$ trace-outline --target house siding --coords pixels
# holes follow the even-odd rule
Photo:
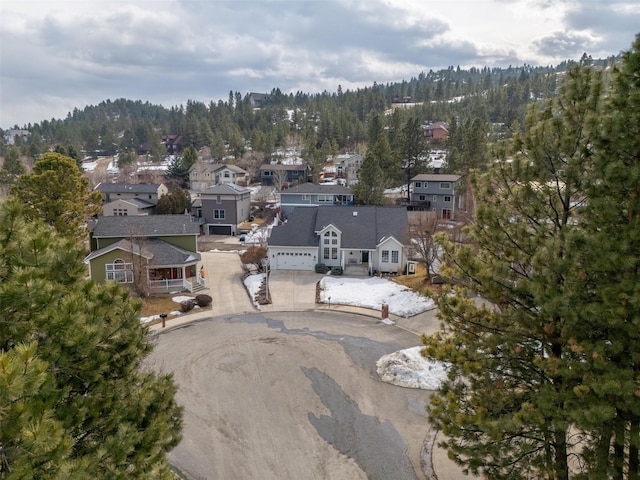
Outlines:
[[[391,238],[381,243],[378,247],[374,256],[373,267],[377,272],[386,273],[400,273],[405,263],[404,254],[404,246],[395,239]],[[392,261],[394,258],[393,251],[397,252],[398,257],[396,262]],[[383,254],[384,251],[388,252],[386,257]],[[387,262],[383,261],[386,258]]]
[[[132,263],[133,262],[131,253],[118,249],[114,249],[114,250],[89,261],[90,267],[91,279],[97,283],[104,283],[106,280],[106,265],[112,263],[119,258],[128,263]]]
[[[447,218],[447,210],[453,219],[456,212],[464,208],[462,195],[458,191],[461,184],[460,176],[443,175],[442,178],[433,178],[439,175],[430,175],[429,177],[419,176],[414,177],[411,182],[411,203],[414,205],[420,205],[437,212],[439,218]],[[447,184],[448,187],[443,188],[441,184]]]

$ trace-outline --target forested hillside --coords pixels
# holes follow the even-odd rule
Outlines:
[[[219,160],[230,155],[238,159],[249,149],[267,160],[279,148],[295,146],[309,163],[314,164],[325,155],[342,151],[361,151],[371,140],[370,119],[380,115],[382,125],[387,131],[392,149],[394,133],[398,133],[409,118],[424,122],[444,121],[452,124],[452,142],[470,133],[490,138],[494,135],[509,136],[513,127],[523,125],[526,108],[530,102],[555,96],[570,61],[554,67],[471,68],[467,70],[453,67],[435,72],[421,73],[415,78],[397,83],[343,91],[339,85],[336,92],[284,94],[276,87],[264,97],[259,109],[254,108],[250,93],[230,92],[227,100],[207,103],[189,100],[184,105],[168,107],[126,99],[106,100],[97,105],[74,109],[65,119],[51,119],[23,127],[31,132],[29,138],[17,143],[23,156],[34,157],[56,146],[68,154],[91,156],[133,152],[143,144],[148,145],[152,158],[159,161],[163,153],[159,138],[160,133],[183,135],[184,144],[200,149],[208,146],[212,159]],[[617,61],[617,57],[596,61],[585,56],[579,61],[605,68]],[[398,108],[389,113],[394,103],[414,104],[413,108]],[[1,155],[7,155],[8,147],[3,144]]]

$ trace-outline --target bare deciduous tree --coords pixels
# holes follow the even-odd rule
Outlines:
[[[274,170],[273,179],[273,184],[275,188],[280,192],[287,183],[287,172],[284,170]]]
[[[411,215],[409,225],[412,245],[416,252],[420,262],[425,266],[427,280],[430,281],[434,273],[433,268],[438,256],[439,247],[435,239],[435,235],[442,223],[435,212],[424,212],[412,212]]]

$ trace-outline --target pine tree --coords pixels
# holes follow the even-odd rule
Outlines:
[[[358,173],[358,183],[354,186],[353,191],[356,203],[363,205],[383,205],[384,201],[384,190],[389,186],[389,179],[387,171],[390,167],[392,160],[391,150],[385,133],[381,132],[372,148],[368,149]]]
[[[579,221],[580,206],[585,202],[584,182],[592,156],[588,126],[598,111],[601,83],[599,77],[586,70],[572,69],[567,74],[568,80],[558,100],[531,110],[525,136],[517,139],[509,150],[498,150],[498,159],[486,175],[475,175],[473,181],[478,207],[475,223],[469,227],[469,244],[458,246],[444,240],[445,264],[441,272],[459,285],[451,291],[446,290],[437,299],[443,326],[440,334],[423,338],[427,346],[425,353],[451,364],[449,379],[432,399],[429,409],[431,421],[449,437],[443,443],[457,462],[473,473],[482,473],[493,479],[508,479],[529,476],[559,480],[569,479],[568,455],[581,449],[580,437],[569,435],[570,426],[577,424],[582,406],[580,395],[583,357],[575,342],[588,333],[581,325],[579,300],[583,292],[582,272],[577,266],[584,234]],[[468,296],[472,293],[484,300],[476,303]]]
[[[10,192],[26,206],[25,213],[30,219],[39,218],[49,225],[55,228],[58,233],[74,237],[78,240],[85,240],[87,233],[85,226],[88,219],[101,211],[102,199],[100,192],[90,190],[88,179],[83,176],[75,161],[69,157],[56,153],[46,153],[36,161],[32,173],[22,175]]]
[[[408,120],[402,130],[401,151],[401,157],[404,162],[404,167],[407,191],[407,201],[410,202],[410,193],[409,189],[412,177],[416,174],[425,172],[427,160],[426,160],[429,149],[429,145],[426,139],[420,123],[417,117],[413,117]]]
[[[176,387],[170,377],[141,370],[141,363],[151,348],[146,328],[139,321],[140,303],[131,299],[127,291],[116,284],[97,285],[85,280],[85,271],[80,250],[72,238],[61,237],[38,220],[26,221],[23,206],[14,200],[0,205],[0,319],[0,430],[0,477],[9,479],[38,478],[135,478],[142,479],[171,478],[165,454],[179,442],[181,427],[181,410],[174,401]]]
[[[584,280],[580,308],[582,327],[589,332],[575,344],[583,353],[581,394],[586,407],[577,420],[581,428],[589,432],[594,440],[584,452],[593,478],[621,478],[638,479],[640,475],[640,401],[638,395],[638,382],[640,377],[640,92],[640,34],[611,77],[611,93],[606,97],[603,110],[594,123],[593,131],[597,132],[590,147],[595,152],[587,186],[588,200],[583,208],[581,222],[588,234],[580,246],[584,252],[578,263]]]

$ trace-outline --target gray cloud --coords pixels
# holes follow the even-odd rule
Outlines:
[[[70,9],[67,3],[34,2],[25,5],[7,1],[0,4],[0,43],[3,47],[0,59],[0,125],[4,127],[63,116],[75,107],[121,97],[175,106],[189,99],[206,101],[226,98],[229,91],[268,91],[277,86],[284,92],[335,90],[339,84],[347,88],[399,81],[429,70],[455,66],[501,66],[538,63],[539,58],[528,56],[514,47],[483,46],[484,38],[470,38],[455,16],[433,15],[431,7],[388,0],[204,0],[110,1],[108,9],[92,3],[92,10]],[[631,45],[639,20],[638,13],[620,12],[617,5],[591,0],[583,5],[568,3],[563,30],[556,27],[531,40],[543,64],[552,59],[578,58],[585,51],[595,56],[615,54]],[[491,25],[491,14],[477,22],[486,23],[486,31],[502,30],[508,41],[512,25]],[[546,11],[558,4],[545,0],[523,0],[528,8]],[[488,4],[510,5],[502,0],[481,0]],[[462,6],[448,8],[455,13]]]

